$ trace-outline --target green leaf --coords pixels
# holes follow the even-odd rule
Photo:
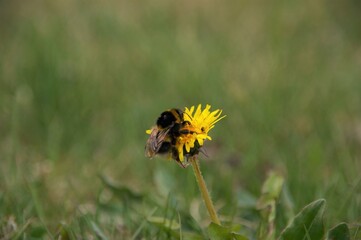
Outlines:
[[[149,222],[155,225],[164,229],[171,230],[179,230],[180,228],[180,224],[175,220],[174,219],[172,220],[166,218],[153,216],[151,216],[147,218],[148,222]]]
[[[90,225],[93,231],[94,231],[97,236],[98,237],[102,240],[108,240],[108,239],[105,235],[103,231],[101,229],[94,221],[90,221]]]
[[[330,230],[328,232],[327,240],[350,240],[350,232],[348,227],[346,223],[341,223],[339,224]]]
[[[211,240],[248,240],[248,238],[242,235],[232,232],[231,228],[226,227],[213,223],[211,223],[207,228],[209,236]]]
[[[315,240],[322,239],[323,235],[324,235],[323,216],[324,211],[326,202],[324,199],[320,199],[313,202],[302,209],[301,212],[296,215],[288,227],[283,230],[279,239],[282,240]]]
[[[284,178],[278,174],[274,172],[271,172],[268,177],[264,183],[262,187],[261,197],[257,203],[258,207],[258,208],[262,208],[266,207],[272,202],[276,199],[278,199],[279,196],[281,192],[284,181]]]
[[[208,233],[211,240],[231,240],[232,238],[232,236],[229,228],[224,227],[214,223],[211,223],[208,227]]]
[[[233,239],[236,240],[250,240],[248,238],[242,235],[236,233],[232,233]]]
[[[276,173],[275,172],[271,172],[262,187],[262,194],[257,203],[257,208],[260,212],[261,216],[261,221],[259,225],[257,235],[258,235],[258,239],[263,240],[275,239],[275,228],[276,208],[276,204],[282,190],[284,182],[284,178]]]
[[[33,238],[40,238],[44,236],[47,232],[46,228],[43,226],[36,226],[31,228],[30,236]]]

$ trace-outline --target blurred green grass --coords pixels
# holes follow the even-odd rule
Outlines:
[[[66,1],[21,3],[0,1],[0,154],[0,219],[13,215],[19,223],[25,223],[33,217],[40,218],[44,224],[53,228],[61,221],[71,222],[79,207],[96,202],[104,188],[98,176],[102,174],[142,193],[153,195],[170,190],[184,210],[199,196],[190,169],[180,169],[176,164],[160,159],[150,161],[144,157],[145,132],[154,122],[159,113],[168,108],[208,103],[217,108],[222,108],[227,117],[218,124],[212,134],[214,141],[206,143],[210,157],[202,159],[202,167],[213,196],[225,215],[232,214],[239,190],[245,189],[255,196],[259,195],[262,182],[270,168],[284,173],[296,210],[320,196],[328,201],[329,225],[341,221],[354,222],[360,220],[361,210],[360,162],[361,152],[361,63],[359,3],[354,1],[308,2],[227,1],[173,2],[158,0],[153,2],[131,1],[86,2],[80,1]],[[163,183],[168,181],[172,183],[164,189]],[[169,181],[170,177],[180,181]]]

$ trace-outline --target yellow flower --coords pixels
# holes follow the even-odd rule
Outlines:
[[[208,133],[212,129],[216,123],[225,117],[225,115],[221,117],[222,111],[218,109],[211,112],[210,110],[211,106],[207,104],[203,111],[200,103],[195,111],[194,105],[189,110],[186,106],[183,116],[184,120],[187,123],[181,131],[185,133],[179,136],[176,143],[176,147],[178,151],[179,155],[179,159],[182,163],[184,160],[184,155],[188,156],[192,156],[198,153],[200,148],[203,146],[205,139],[212,140]]]
[[[147,157],[152,157],[158,154],[164,155],[167,154],[169,158],[172,158],[183,167],[187,166],[184,162],[184,158],[189,159],[188,158],[196,155],[200,152],[205,140],[212,140],[208,134],[217,122],[224,118],[226,116],[221,116],[223,110],[210,111],[211,106],[207,104],[205,108],[202,111],[202,107],[199,103],[197,109],[193,106],[182,111],[179,109],[171,109],[164,112],[161,115],[157,120],[156,125],[145,132],[150,135],[145,146],[145,153]]]

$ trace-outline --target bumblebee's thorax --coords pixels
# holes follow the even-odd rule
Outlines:
[[[181,123],[183,119],[183,112],[179,109],[171,109],[162,113],[160,117],[157,119],[156,123],[158,127],[162,128],[166,128],[171,127],[175,125],[175,123]]]

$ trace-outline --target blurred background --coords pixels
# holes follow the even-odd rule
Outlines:
[[[221,214],[228,215],[244,195],[258,197],[267,172],[273,170],[284,174],[293,207],[297,211],[306,204],[318,198],[325,198],[328,203],[327,217],[330,225],[342,221],[353,222],[361,220],[361,20],[359,1],[225,1],[209,0],[173,2],[164,0],[146,1],[38,1],[0,1],[0,219],[15,218],[19,225],[34,217],[53,229],[60,222],[71,222],[81,206],[97,209],[97,201],[104,198],[102,176],[139,193],[167,196],[170,191],[177,200],[179,208],[186,209],[199,196],[191,168],[183,169],[173,162],[160,158],[149,160],[144,157],[144,147],[147,137],[145,130],[151,127],[160,113],[167,108],[211,104],[214,109],[221,108],[227,116],[210,132],[213,140],[205,143],[209,157],[201,156],[201,168]]]

